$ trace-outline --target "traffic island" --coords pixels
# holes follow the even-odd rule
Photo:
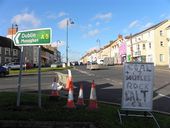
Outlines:
[[[82,108],[76,109],[72,109],[64,108],[64,107],[67,103],[67,98],[61,98],[57,101],[58,100],[49,100],[49,95],[46,95],[42,94],[42,106],[41,110],[38,106],[38,98],[37,94],[29,93],[21,93],[21,103],[20,107],[16,107],[16,98],[17,94],[14,92],[1,92],[0,95],[0,114],[1,112],[0,121],[0,127],[3,128],[3,127],[14,128],[15,126],[18,128],[30,128],[39,127],[41,128],[41,126],[50,128],[50,127],[69,128],[113,128],[122,128],[122,125],[120,124],[117,112],[118,106],[111,105],[102,103],[98,103],[99,108],[95,111],[89,110],[88,111],[87,106]],[[152,120],[148,119],[140,119],[132,117],[124,120],[124,125],[125,123],[126,128],[143,128],[144,124],[148,124],[144,127],[146,128],[155,128],[155,125]],[[170,126],[170,116],[156,113],[154,113],[154,116],[156,116],[161,128],[169,128]],[[84,101],[86,105],[90,102],[87,100]]]
[[[0,120],[0,127],[3,128],[96,128],[96,126],[91,122],[63,122],[47,121],[21,121],[9,120],[11,121],[7,120]]]

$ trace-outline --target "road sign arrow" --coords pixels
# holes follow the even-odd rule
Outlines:
[[[19,43],[19,37],[21,34],[22,33],[18,32],[15,37],[14,40],[14,42],[17,46]]]

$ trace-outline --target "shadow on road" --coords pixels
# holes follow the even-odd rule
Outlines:
[[[112,103],[116,103],[121,104],[122,90],[121,88],[114,88],[114,85],[113,85],[109,83],[104,83],[106,84],[96,84],[96,90],[97,100],[99,101],[103,101]],[[170,95],[165,96],[160,96],[156,91],[160,89],[155,90],[152,97],[156,99],[153,102],[153,110],[162,111],[162,112],[166,112],[170,113],[170,103],[169,105],[170,99]],[[77,100],[79,92],[79,90],[81,83],[83,84],[84,98],[84,99],[88,99],[90,98],[90,94],[91,86],[92,83],[87,81],[78,81],[80,82],[75,82],[73,83],[76,88],[74,90],[74,99]],[[51,90],[42,90],[42,94],[49,94],[50,96]],[[32,93],[37,93],[37,91],[28,91]],[[161,88],[168,86],[169,84],[162,86]]]

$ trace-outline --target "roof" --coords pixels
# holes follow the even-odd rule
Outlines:
[[[133,37],[138,35],[149,30],[155,29],[162,25],[163,24],[169,21],[170,20],[165,19],[167,20],[165,20],[154,25],[140,32],[133,35],[131,36]]]
[[[54,54],[54,51],[51,50],[43,46],[42,45],[42,50],[43,50],[51,54]]]
[[[14,49],[21,49],[19,47],[15,46],[13,41],[9,38],[8,38],[1,36],[0,37],[0,47],[6,47],[11,48],[11,42],[12,44]]]

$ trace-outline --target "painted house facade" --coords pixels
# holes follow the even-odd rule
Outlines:
[[[124,39],[122,37],[122,40],[120,40],[119,51],[119,56],[121,64],[124,64],[122,63],[126,62],[126,43]]]
[[[167,28],[170,24],[170,22],[169,20],[165,20],[145,30],[130,36],[129,37],[126,41],[127,47],[127,60],[128,62],[134,60],[132,61],[147,62],[153,62],[155,66],[163,66],[168,65],[169,61],[168,58],[169,54],[168,47],[169,42],[167,40]]]
[[[111,41],[102,48],[101,48],[98,53],[97,60],[99,57],[99,52],[100,54],[100,58],[105,59],[103,58],[109,57],[113,57],[114,59],[114,64],[122,64],[127,61],[128,62],[136,61],[137,62],[146,62],[150,63],[150,62],[154,63],[154,66],[168,66],[168,64],[170,68],[170,20],[165,20],[148,28],[142,31],[132,35],[128,36],[124,39],[120,34],[117,39],[113,41]]]

